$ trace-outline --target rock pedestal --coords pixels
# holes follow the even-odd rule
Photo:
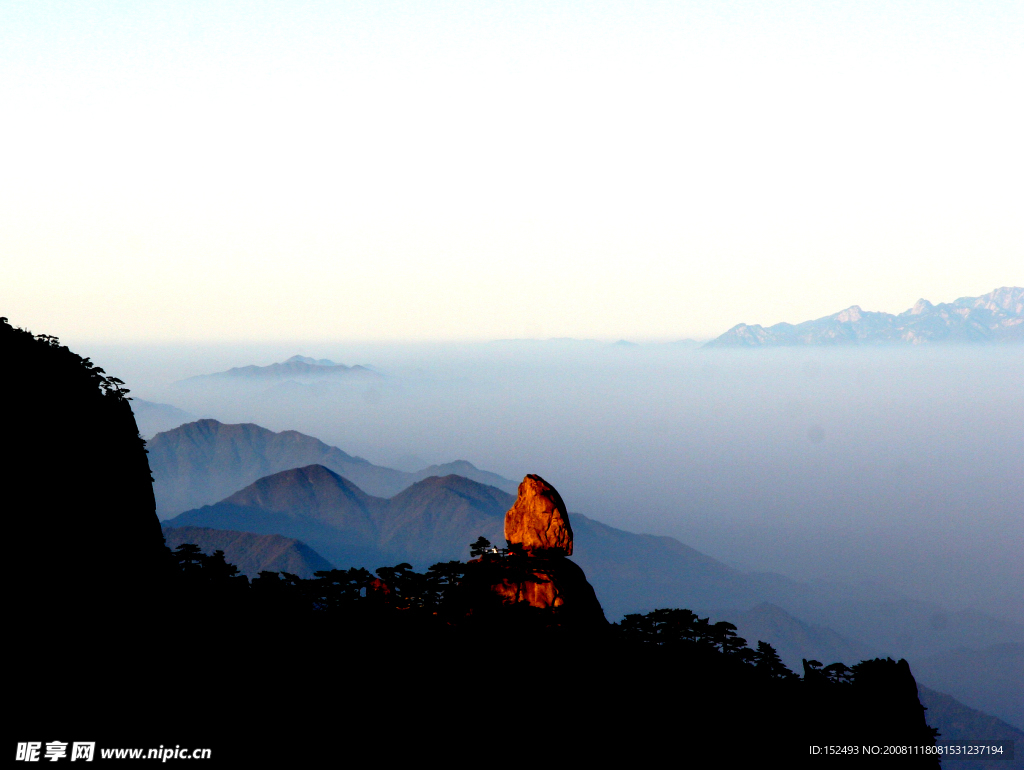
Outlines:
[[[526,557],[513,555],[501,561],[497,580],[491,584],[491,591],[501,597],[504,604],[511,605],[524,603],[530,607],[559,610],[561,614],[577,619],[605,621],[604,614],[593,588],[589,583],[582,569],[567,558]]]

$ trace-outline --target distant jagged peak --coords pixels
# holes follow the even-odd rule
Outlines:
[[[319,366],[326,366],[331,367],[342,365],[327,359],[315,359],[311,357],[299,355],[295,355],[282,362],[286,364],[296,362]]]
[[[455,469],[476,470],[480,470],[477,467],[467,460],[455,460],[447,463],[436,465],[431,467],[442,467],[454,469],[452,471],[453,473]]]
[[[918,315],[932,310],[935,306],[929,301],[923,298],[918,300],[909,312],[912,315]]]
[[[172,430],[178,431],[191,429],[199,431],[212,432],[219,430],[219,428],[226,425],[213,418],[201,418],[190,423],[186,423]]]
[[[836,314],[834,318],[843,323],[856,323],[862,319],[863,311],[859,305],[854,305]]]
[[[956,300],[953,304],[962,307],[982,308],[991,311],[1003,311],[1015,316],[1024,316],[1024,287],[1000,287],[985,295],[976,298],[966,297]]]

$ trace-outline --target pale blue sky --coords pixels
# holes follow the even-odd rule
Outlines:
[[[0,311],[16,324],[72,340],[475,339],[539,336],[657,339],[715,336],[737,322],[800,321],[856,304],[872,310],[903,311],[921,296],[940,302],[1024,282],[1024,4],[1018,2],[334,3],[268,2],[0,2],[0,165]]]

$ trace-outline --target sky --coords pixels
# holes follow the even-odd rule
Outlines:
[[[74,342],[218,342],[301,339],[396,341],[561,337],[654,340],[715,337],[737,323],[799,322],[851,306],[900,313],[922,296],[938,303],[1024,281],[1024,5],[1018,2],[371,2],[16,2],[0,0],[0,300],[0,312],[17,325]]]

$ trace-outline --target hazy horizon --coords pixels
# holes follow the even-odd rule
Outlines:
[[[1019,346],[949,346],[845,349],[793,348],[725,352],[662,345],[627,347],[599,343],[518,341],[475,344],[303,346],[285,343],[241,350],[220,346],[97,347],[80,351],[126,381],[136,397],[177,406],[194,415],[306,433],[377,464],[390,465],[411,454],[428,464],[463,459],[513,480],[534,472],[554,483],[573,510],[629,531],[671,535],[703,552],[746,569],[776,571],[801,580],[868,581],[905,595],[939,603],[952,610],[973,607],[1024,623],[1019,587],[1024,579],[1024,558],[1016,546],[1024,537],[1024,388],[1024,350]],[[382,380],[306,384],[201,382],[174,384],[186,377],[296,354],[371,365],[387,374]]]

